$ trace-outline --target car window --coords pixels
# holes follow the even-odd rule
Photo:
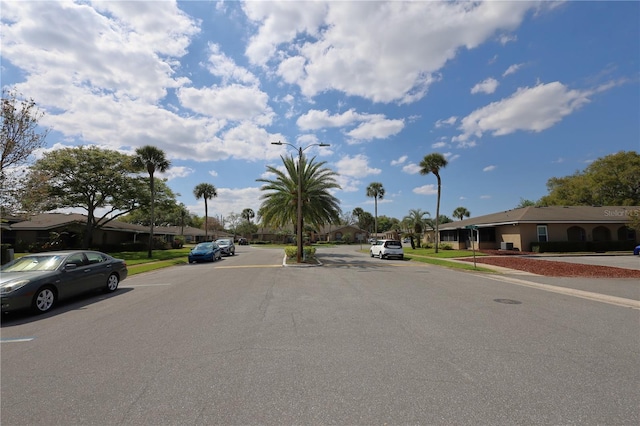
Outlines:
[[[77,266],[82,266],[85,262],[85,258],[83,254],[81,253],[77,253],[68,257],[65,262],[67,264],[73,264]]]
[[[34,255],[32,256],[27,256],[20,258],[9,264],[3,266],[1,270],[5,272],[42,271],[51,271],[56,269],[60,264],[64,256],[50,255]]]
[[[385,247],[390,248],[401,248],[402,246],[400,242],[401,241],[389,241],[385,242]]]
[[[196,246],[196,249],[201,250],[205,250],[214,248],[213,247],[213,243],[201,243]]]
[[[107,260],[105,256],[100,253],[94,252],[88,252],[87,254],[86,252],[87,259],[89,264],[96,264],[105,262]]]
[[[222,239],[220,239],[216,241],[217,244],[224,245],[229,245],[231,244],[230,240]]]

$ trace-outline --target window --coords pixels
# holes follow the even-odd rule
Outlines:
[[[496,242],[495,228],[491,227],[489,228],[480,228],[476,231],[474,231],[474,233],[478,233],[479,239],[479,241],[486,242]]]
[[[441,237],[441,241],[449,242],[458,241],[457,232],[456,230],[448,230],[446,231],[441,231],[440,235]]]
[[[537,228],[537,232],[538,242],[547,242],[548,240],[548,233],[547,226],[545,225],[538,225]]]
[[[573,242],[577,241],[581,242],[586,241],[586,234],[585,230],[581,227],[577,226],[573,226],[567,229],[567,237],[568,241],[572,241]]]

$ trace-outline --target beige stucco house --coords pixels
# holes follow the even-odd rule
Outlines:
[[[640,216],[640,206],[551,206],[547,207],[526,207],[443,224],[439,226],[440,242],[450,244],[456,249],[471,248],[474,241],[476,249],[511,249],[529,252],[536,243],[557,242],[574,242],[576,247],[583,245],[588,251],[593,247],[618,246],[623,247],[632,246],[639,242],[637,233],[627,226],[632,216]],[[476,227],[472,239],[470,227]]]

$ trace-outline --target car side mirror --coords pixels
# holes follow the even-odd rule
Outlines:
[[[77,265],[73,263],[67,263],[65,266],[65,270],[71,270],[77,268]]]

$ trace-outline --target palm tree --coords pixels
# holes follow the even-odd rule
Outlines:
[[[331,194],[329,190],[341,188],[334,178],[338,174],[327,168],[322,168],[327,162],[315,162],[315,157],[308,161],[304,154],[299,157],[300,164],[292,157],[281,157],[284,164],[284,170],[271,166],[267,166],[267,171],[275,175],[275,179],[256,179],[265,184],[260,189],[265,192],[261,197],[262,203],[258,212],[264,226],[282,227],[291,224],[297,226],[298,191],[299,167],[302,172],[301,177],[301,205],[303,229],[305,221],[316,228],[332,223],[338,223],[340,219],[339,200]]]
[[[453,216],[463,221],[464,217],[470,217],[470,213],[469,210],[464,207],[457,207],[453,212]]]
[[[255,212],[250,208],[246,208],[242,211],[241,216],[242,218],[246,219],[249,224],[251,223],[251,219],[255,217]]]
[[[385,192],[384,188],[382,184],[378,182],[373,182],[367,187],[366,192],[367,197],[373,197],[375,205],[374,218],[374,230],[375,238],[378,238],[377,231],[377,203],[378,199],[383,199]]]
[[[147,145],[140,148],[137,148],[133,160],[134,167],[141,169],[145,169],[149,175],[151,199],[150,200],[150,230],[148,254],[148,258],[152,258],[152,254],[154,231],[154,216],[155,194],[155,186],[154,175],[156,171],[161,172],[165,172],[170,166],[170,162],[166,159],[165,154],[162,150],[153,146]]]
[[[207,183],[199,183],[194,189],[194,196],[198,199],[203,198],[205,207],[205,241],[209,240],[208,239],[208,205],[207,200],[217,197],[217,192],[215,186],[211,184]]]
[[[420,248],[420,235],[422,234],[426,224],[426,219],[423,217],[426,215],[430,216],[430,213],[426,211],[422,211],[421,209],[410,209],[408,215],[403,218],[403,222],[412,230],[413,234],[418,236],[417,241],[417,247]],[[411,236],[412,242],[413,247],[413,236]]]
[[[435,227],[435,252],[438,253],[439,237],[440,200],[441,196],[441,184],[440,169],[446,167],[448,162],[442,154],[437,153],[433,153],[425,156],[420,163],[421,168],[420,173],[422,175],[426,175],[433,172],[437,179],[437,203]]]
[[[362,226],[362,217],[364,213],[364,211],[362,208],[358,207],[357,207],[353,209],[352,214],[353,216],[357,218],[358,222],[358,227],[362,228],[360,229],[364,229]]]

